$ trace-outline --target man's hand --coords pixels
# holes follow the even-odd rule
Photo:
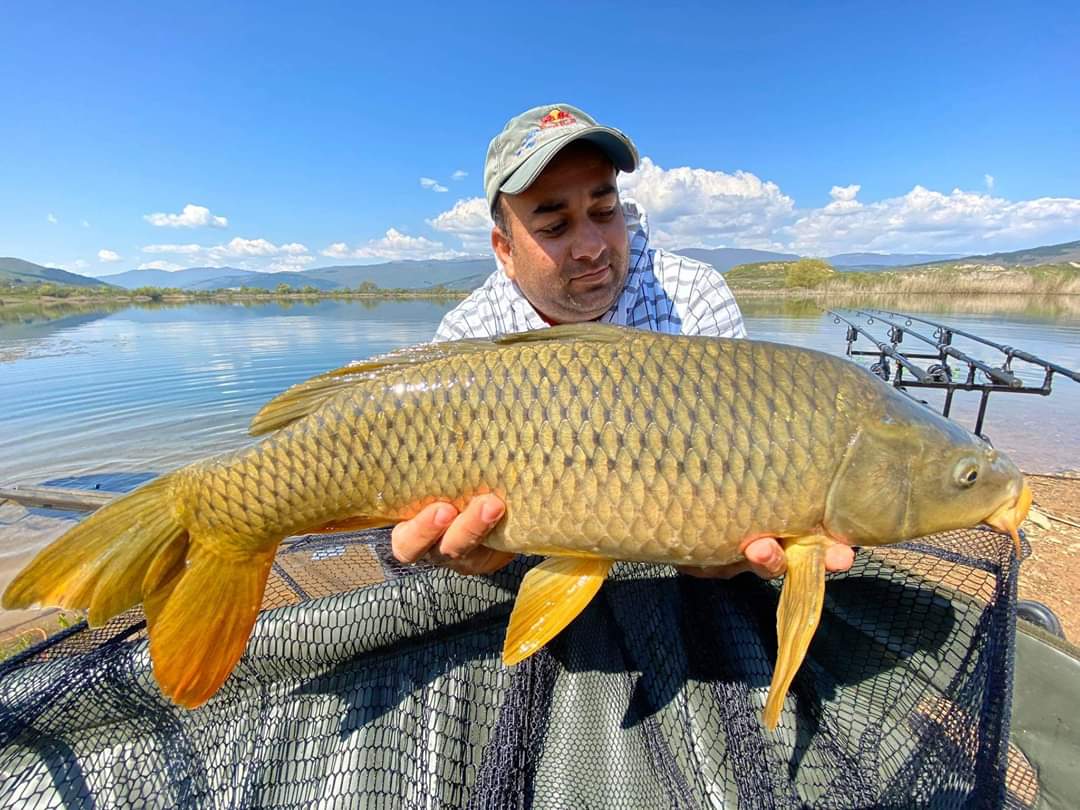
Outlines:
[[[507,565],[513,558],[514,554],[482,547],[481,543],[505,513],[505,504],[496,494],[485,494],[472,499],[460,514],[453,505],[441,502],[431,503],[411,519],[395,526],[392,535],[392,552],[401,563],[412,564],[425,557],[465,574],[484,574],[493,572]],[[749,570],[765,579],[777,577],[786,571],[786,557],[776,538],[766,537],[753,541],[744,551],[746,559],[730,565],[705,567],[678,566],[679,570],[688,575],[706,578],[729,578]],[[846,545],[835,543],[826,550],[826,566],[829,573],[849,570],[854,560],[854,551]]]
[[[499,497],[493,494],[474,497],[461,513],[451,504],[441,502],[431,503],[411,519],[395,526],[392,533],[392,550],[395,557],[403,563],[412,564],[424,557],[464,574],[484,574],[493,572],[507,565],[515,557],[512,553],[494,550],[480,545],[505,512],[505,505]]]
[[[704,567],[678,566],[680,572],[700,578],[730,578],[747,571],[751,571],[766,580],[782,575],[786,570],[786,557],[778,541],[771,537],[764,537],[750,543],[744,551],[745,559],[729,565]],[[854,552],[852,548],[836,541],[826,549],[825,558],[827,571],[831,573],[847,571],[852,566],[854,559]]]

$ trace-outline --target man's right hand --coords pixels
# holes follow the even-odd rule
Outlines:
[[[401,563],[412,564],[424,557],[464,574],[484,574],[493,572],[507,565],[515,555],[511,553],[487,548],[481,545],[485,538],[504,515],[506,506],[496,494],[487,494],[474,497],[460,513],[453,505],[443,502],[429,504],[411,519],[395,525],[392,534],[392,552]]]

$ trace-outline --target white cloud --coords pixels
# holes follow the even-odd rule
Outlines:
[[[176,271],[184,268],[183,266],[175,263],[162,260],[155,260],[150,262],[146,262],[139,265],[137,269],[141,270],[152,269],[168,271]]]
[[[988,191],[992,192],[994,188],[995,180],[994,176],[988,173],[984,174],[984,182],[986,187]]]
[[[142,251],[148,253],[185,254],[194,254],[211,249],[195,244],[153,244],[142,247]]]
[[[427,220],[427,224],[436,230],[453,235],[460,239],[465,249],[472,252],[485,251],[490,248],[490,235],[493,224],[485,197],[459,199],[450,210],[441,213],[433,219]]]
[[[187,228],[204,227],[224,228],[228,226],[228,221],[226,217],[213,215],[208,208],[188,203],[179,214],[155,213],[144,215],[144,220],[157,227]]]
[[[819,208],[799,209],[776,183],[765,181],[746,171],[726,172],[687,167],[665,170],[645,157],[637,172],[619,177],[623,196],[636,198],[648,213],[653,241],[661,247],[711,246],[756,247],[819,255],[855,251],[982,253],[1073,240],[1080,231],[1080,198],[1065,197],[1010,201],[987,192],[954,190],[946,194],[917,185],[905,195],[870,203],[859,200],[860,184],[832,186],[828,203]],[[465,212],[481,213],[480,199],[471,207],[444,213],[439,218],[448,232],[467,231]],[[983,179],[991,189],[995,180],[989,174]],[[478,222],[471,223],[475,235]]]
[[[47,216],[47,221],[52,224],[57,224],[58,220],[54,213],[50,212]]]
[[[447,192],[448,188],[440,184],[434,179],[426,177],[422,177],[418,179],[420,184],[423,188],[438,192]]]
[[[51,262],[46,266],[54,267],[71,272],[75,272],[89,267],[89,263],[82,259],[77,259],[71,262]]]
[[[83,219],[81,222],[81,226],[84,228],[91,228],[90,224],[87,220]]]
[[[302,270],[315,261],[314,257],[308,254],[288,253],[277,257],[270,263],[266,269],[270,272],[294,272]]]
[[[620,187],[624,196],[634,198],[642,204],[649,217],[654,242],[660,246],[677,247],[735,245],[746,247],[775,248],[774,230],[789,220],[795,208],[793,200],[782,192],[775,183],[762,180],[752,173],[740,171],[734,173],[687,167],[664,169],[645,156],[636,172],[620,177]]]
[[[468,172],[464,170],[458,169],[453,172],[451,176],[452,180],[459,181],[463,179],[468,176]]]
[[[108,262],[108,263],[120,261],[122,257],[114,251],[104,248],[98,251],[97,256],[100,262]]]
[[[778,240],[797,252],[823,254],[848,251],[939,252],[986,252],[1019,248],[1074,238],[1080,227],[1080,198],[1042,198],[1013,202],[985,193],[954,190],[946,195],[917,185],[904,196],[863,204],[853,197],[837,197],[823,208],[802,212],[791,224],[777,230]]]
[[[201,265],[212,266],[222,266],[226,264],[243,269],[276,271],[300,269],[314,261],[306,246],[297,242],[276,244],[262,238],[252,239],[236,237],[226,243],[212,246],[204,246],[192,243],[176,244],[153,244],[142,247],[143,253],[172,255],[186,257],[187,266]]]
[[[365,245],[351,248],[344,242],[333,243],[320,252],[325,256],[337,259],[380,259],[390,261],[398,260],[443,259],[459,257],[465,254],[455,250],[449,250],[440,242],[417,236],[409,236],[394,228],[389,228],[383,237],[368,241]]]

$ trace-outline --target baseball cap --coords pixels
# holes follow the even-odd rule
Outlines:
[[[601,149],[619,170],[632,173],[638,164],[638,153],[632,141],[619,130],[599,125],[593,118],[578,108],[567,104],[555,104],[535,107],[511,119],[489,145],[484,168],[484,184],[489,210],[493,208],[498,193],[517,194],[527,189],[562,148],[578,140],[589,141]]]

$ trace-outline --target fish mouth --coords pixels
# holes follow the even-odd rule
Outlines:
[[[1021,547],[1018,528],[1027,517],[1033,501],[1033,495],[1029,486],[1025,481],[1021,491],[1014,502],[1005,504],[983,521],[992,527],[1008,534],[1012,537],[1018,560],[1021,553]]]

